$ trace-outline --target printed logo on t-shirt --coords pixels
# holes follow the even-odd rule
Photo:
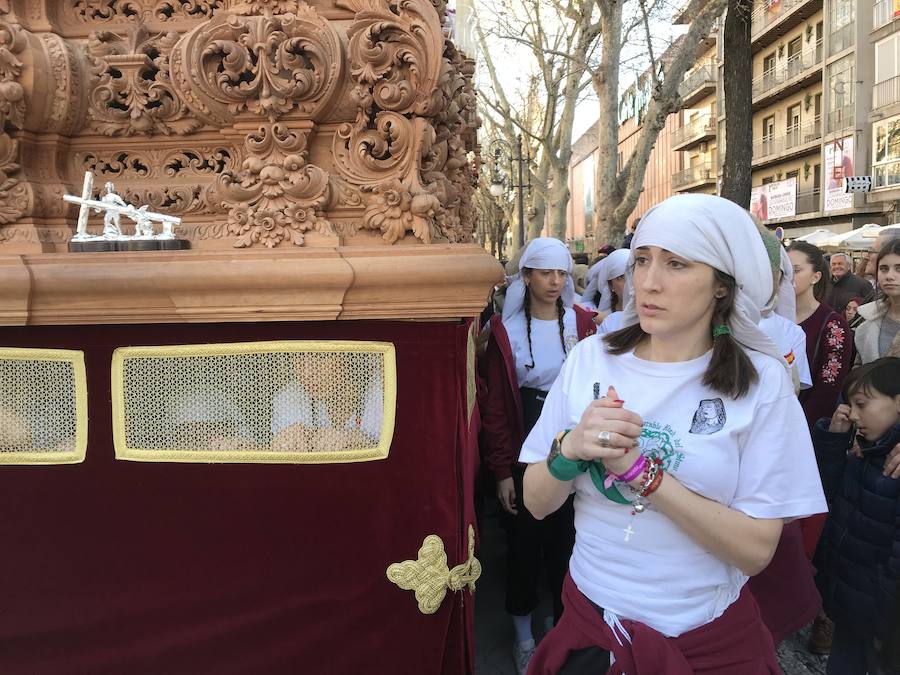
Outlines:
[[[641,453],[648,458],[661,458],[665,470],[670,472],[678,470],[684,458],[681,439],[677,436],[675,430],[669,425],[664,425],[658,422],[645,420],[639,442]]]
[[[690,433],[706,435],[720,431],[724,426],[726,422],[726,413],[723,401],[719,398],[713,399],[705,399],[701,401],[693,416]]]

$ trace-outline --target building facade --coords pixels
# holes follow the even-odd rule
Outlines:
[[[752,70],[752,211],[770,227],[783,226],[787,236],[798,236],[822,227],[841,233],[866,223],[889,224],[900,220],[900,0],[758,0],[754,3],[751,28]],[[686,74],[681,89],[684,109],[670,116],[648,167],[644,193],[634,213],[636,218],[670,194],[690,191],[716,193],[721,182],[725,142],[725,101],[722,71],[725,48],[714,32],[698,51],[697,64]],[[638,114],[620,117],[620,159],[629,155],[641,120]],[[870,193],[845,194],[843,190],[844,176],[871,175],[874,182]],[[623,97],[623,107],[628,110],[634,94],[629,89]],[[658,189],[662,179],[669,180],[669,190]],[[676,23],[685,22],[685,16],[675,16]]]

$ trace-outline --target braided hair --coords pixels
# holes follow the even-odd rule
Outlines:
[[[532,318],[531,313],[531,299],[530,286],[526,284],[523,304],[526,321],[526,329],[531,363],[525,365],[525,369],[532,369],[535,365],[532,346],[531,325]],[[567,352],[564,334],[564,322],[565,308],[561,296],[556,299],[557,317],[560,340],[564,356]]]

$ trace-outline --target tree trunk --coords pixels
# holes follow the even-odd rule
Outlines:
[[[596,241],[610,240],[611,218],[615,206],[621,200],[617,182],[618,160],[618,127],[619,75],[622,29],[622,6],[618,0],[604,0],[599,3],[601,12],[601,31],[603,42],[600,62],[592,77],[592,83],[599,100],[598,145],[598,159],[595,179],[599,221]]]
[[[751,3],[747,0],[729,0],[723,38],[726,45],[728,58],[724,59],[725,135],[725,154],[721,195],[744,208],[749,208],[751,193],[752,128],[752,107],[747,103],[752,100]],[[723,147],[720,139],[719,148]]]
[[[564,242],[566,242],[568,206],[570,195],[568,184],[568,171],[564,169],[556,169],[554,174],[549,203],[549,214],[550,236],[557,238]],[[566,167],[570,163],[566,162]]]

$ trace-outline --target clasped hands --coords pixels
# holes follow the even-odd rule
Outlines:
[[[608,471],[620,475],[628,471],[639,457],[638,440],[642,431],[643,421],[640,415],[625,408],[614,387],[609,386],[606,396],[591,402],[584,412],[578,424],[563,440],[561,451],[565,457],[574,461],[602,461]],[[609,432],[608,444],[601,443],[600,432]]]

